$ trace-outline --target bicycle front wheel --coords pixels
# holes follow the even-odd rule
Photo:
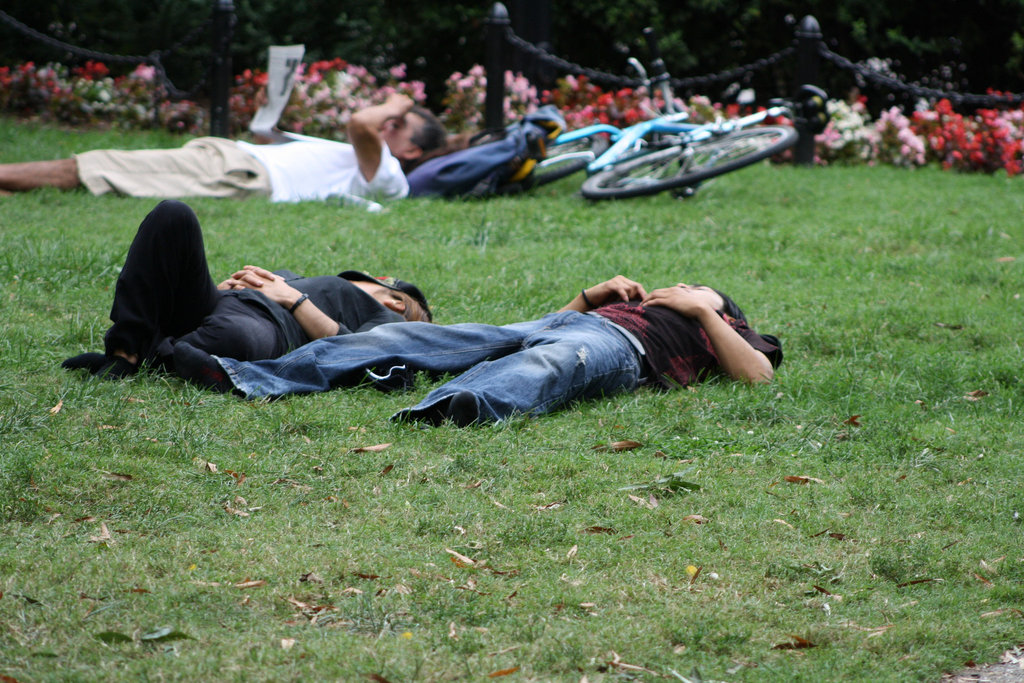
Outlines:
[[[737,131],[688,146],[678,145],[654,151],[632,160],[612,167],[587,179],[580,190],[587,199],[612,199],[651,195],[667,190],[694,185],[711,178],[745,167],[786,150],[796,144],[798,136],[793,128],[782,126],[764,126]]]

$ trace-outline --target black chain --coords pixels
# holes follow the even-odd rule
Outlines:
[[[678,90],[691,90],[722,82],[739,80],[751,73],[766,69],[792,56],[795,51],[795,46],[789,46],[770,55],[745,65],[739,66],[729,70],[713,74],[671,80],[672,86]]]
[[[510,28],[506,28],[506,38],[512,46],[546,64],[559,70],[573,74],[586,76],[592,82],[617,88],[631,87],[635,88],[644,84],[641,79],[625,77],[582,66],[561,58],[521,38]]]
[[[948,99],[955,107],[976,108],[989,108],[1008,105],[1018,105],[1024,102],[1024,95],[997,95],[967,94],[924,87],[906,83],[894,77],[880,73],[864,65],[855,63],[848,59],[829,50],[825,45],[821,43],[819,55],[839,68],[853,72],[871,84],[918,98],[929,100]]]
[[[186,45],[190,43],[212,23],[212,17],[196,26],[180,40],[168,48],[152,52],[148,55],[117,55],[79,47],[63,42],[29,27],[0,9],[0,20],[17,30],[55,49],[68,52],[77,56],[109,63],[134,64],[150,64],[154,67],[162,85],[170,97],[178,99],[191,98],[204,84],[205,76],[189,91],[181,91],[168,78],[161,60],[172,55]]]
[[[617,88],[628,87],[635,88],[645,84],[643,80],[636,78],[630,78],[582,66],[552,54],[520,37],[510,28],[506,28],[506,38],[513,47],[537,59],[546,65],[564,72],[585,76],[592,82]],[[679,90],[691,90],[722,82],[737,80],[752,72],[767,68],[792,55],[795,50],[795,46],[789,46],[769,56],[748,64],[715,74],[669,80],[672,87]]]

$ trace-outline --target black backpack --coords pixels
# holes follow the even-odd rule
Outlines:
[[[475,136],[467,148],[431,159],[414,168],[407,176],[410,188],[410,196],[481,197],[520,192],[530,187],[535,164],[545,158],[547,143],[557,137],[565,128],[564,118],[553,105],[546,105],[516,122],[497,132],[486,132]]]

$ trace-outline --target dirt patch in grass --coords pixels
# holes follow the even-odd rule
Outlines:
[[[1024,643],[1004,653],[998,663],[973,667],[957,673],[944,675],[941,683],[1024,683]]]

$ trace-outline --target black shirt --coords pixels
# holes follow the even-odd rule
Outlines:
[[[385,307],[365,291],[348,280],[337,276],[326,276],[302,277],[289,270],[273,271],[298,291],[309,295],[310,300],[327,316],[339,323],[339,335],[364,331],[381,324],[404,321],[403,316]],[[261,292],[251,289],[244,289],[227,292],[262,308],[280,328],[291,350],[311,341],[292,314],[284,307],[273,302]]]

